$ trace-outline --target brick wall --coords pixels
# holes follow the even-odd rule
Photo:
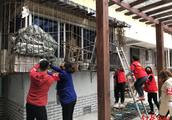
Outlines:
[[[77,103],[76,103],[74,111],[74,117],[75,117],[91,112],[97,111],[97,95],[95,94],[91,94],[93,95],[78,97]],[[56,102],[52,102],[47,105],[48,120],[62,120],[62,112],[61,107],[59,104],[58,106]]]
[[[76,104],[74,112],[74,117],[78,116],[91,112],[97,111],[97,94],[91,94],[93,95],[79,97]]]
[[[93,95],[79,97],[76,104],[74,112],[74,117],[75,117],[91,112],[97,111],[97,95],[95,94],[91,94]],[[6,119],[9,120],[25,120],[26,118],[26,116],[25,107],[23,107],[12,101],[8,100],[5,108],[6,108],[5,111]],[[61,106],[59,105],[57,105],[56,101],[54,102],[52,102],[47,105],[47,108],[48,120],[62,120],[62,113]],[[0,98],[0,107],[1,109],[4,104],[2,98]],[[3,113],[0,108],[0,115]],[[3,120],[5,120],[4,118]]]
[[[4,100],[1,96],[0,99],[0,120],[4,120]]]
[[[16,103],[12,101],[8,100],[7,102],[6,100],[6,107],[5,105],[6,110],[5,108],[5,113],[7,120],[24,120],[24,116],[25,108],[20,105],[19,105]]]

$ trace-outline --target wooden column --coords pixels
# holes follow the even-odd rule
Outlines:
[[[159,75],[159,73],[164,67],[164,46],[163,31],[163,27],[161,23],[160,24],[156,24],[156,43],[157,57],[157,64],[156,62],[157,68],[157,72]],[[159,77],[158,80],[159,92],[160,94],[161,86],[163,85],[160,84]]]
[[[97,64],[97,81],[98,103],[98,120],[110,120],[110,89],[109,70],[109,31],[108,12],[108,0],[96,0],[96,33],[97,37],[96,42],[96,46]]]

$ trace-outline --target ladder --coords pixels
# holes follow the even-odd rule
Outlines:
[[[131,81],[134,81],[134,77],[131,72],[129,65],[129,64],[126,57],[124,52],[123,47],[116,47],[117,52],[120,60],[121,62],[121,64],[125,72],[127,78],[130,77],[130,79],[128,81],[129,91],[131,92],[131,96],[133,99],[134,103],[136,106],[136,108],[139,114],[140,119],[142,116],[138,103],[138,102],[135,97],[134,94],[134,92],[131,85]],[[141,99],[141,103],[147,116],[148,116],[148,114],[144,104],[142,100]]]

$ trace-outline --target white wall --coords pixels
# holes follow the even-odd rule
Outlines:
[[[92,79],[91,81],[90,73],[89,71],[85,72],[77,72],[73,74],[73,79],[74,85],[77,95],[77,97],[86,96],[87,96],[97,93],[97,75],[94,71],[92,74]],[[49,92],[48,99],[49,102],[53,102],[56,101],[56,82],[54,82],[54,83],[50,88]],[[23,82],[24,86],[24,103],[29,89],[30,83],[30,81],[27,74],[25,76],[24,84]],[[113,84],[114,86],[113,82],[112,73],[110,73],[110,90],[112,91],[113,89]],[[17,81],[18,87],[17,86],[16,84],[15,87],[20,88],[21,87],[22,89],[22,87],[21,83],[18,83]],[[11,95],[10,94],[10,98],[12,98],[17,99],[15,98]],[[18,98],[21,98],[21,96],[18,96]],[[112,94],[114,93],[110,93]],[[17,95],[16,96],[17,98]]]
[[[77,97],[85,96],[89,96],[89,95],[97,93],[97,75],[94,71],[92,74],[92,81],[91,78],[90,73],[89,71],[85,72],[87,71],[83,72],[77,72],[73,74],[73,81],[74,85],[77,95]],[[55,101],[56,99],[56,83],[54,83],[51,87],[49,91],[49,102]],[[112,73],[110,73],[110,89],[112,92],[113,88],[113,84]],[[29,85],[27,81],[26,86],[27,84],[27,88],[28,90],[28,85]]]
[[[8,80],[8,99],[20,105],[23,105],[24,103],[24,83],[28,78],[28,76],[26,74],[18,73],[16,74],[9,75]]]
[[[95,72],[91,74],[93,74],[93,79],[91,82],[90,72],[79,72],[74,74],[73,75],[74,83],[75,87],[78,97],[85,96],[89,96],[89,95],[97,93],[97,74]],[[110,89],[112,92],[114,84],[113,83],[113,79],[112,75],[113,73],[112,71],[109,75],[110,83]]]
[[[112,5],[114,6],[109,7],[109,16],[116,18],[118,20],[123,21],[129,24],[130,26],[131,24],[131,28],[127,28],[125,29],[126,31],[126,36],[137,40],[142,41],[156,45],[156,38],[155,27],[151,27],[150,25],[147,25],[143,22],[139,22],[139,20],[136,20],[132,19],[132,16],[128,16],[124,15],[124,12],[126,12],[126,10],[123,12],[116,12],[115,9],[116,8],[118,7],[116,5]],[[77,3],[78,3],[84,6],[86,6],[95,10],[96,7],[95,0],[69,0]],[[171,43],[172,45],[172,39],[171,35],[170,35],[166,33],[164,33],[164,43],[165,41],[164,46],[167,48],[172,48]]]

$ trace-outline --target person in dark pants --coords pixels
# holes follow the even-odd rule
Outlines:
[[[29,120],[35,120],[36,117],[36,120],[47,120],[46,104],[47,104],[49,86],[50,87],[54,81],[56,81],[60,80],[60,79],[57,73],[52,74],[48,74],[47,70],[49,65],[49,62],[45,59],[41,59],[39,64],[35,65],[30,71],[30,74],[29,74],[31,82],[29,91],[27,96],[26,109],[26,119]]]
[[[56,66],[50,65],[51,68],[56,71],[59,72],[60,78],[61,79],[57,84],[57,94],[59,97],[60,102],[62,107],[62,110],[63,120],[72,120],[73,118],[73,113],[75,105],[77,100],[77,96],[75,91],[73,83],[72,74],[73,72],[74,74],[75,70],[73,66],[73,64],[69,63],[65,63],[65,64],[60,67],[62,68],[60,68]]]
[[[115,97],[115,102],[114,107],[118,108],[119,107],[123,108],[124,107],[125,107],[124,103],[125,97],[125,90],[126,78],[125,73],[122,67],[120,67],[115,73],[113,79],[114,77],[114,81],[115,87],[114,85]],[[121,98],[121,102],[120,100],[121,104],[118,104],[119,100],[119,95]]]
[[[154,114],[154,109],[152,101],[153,100],[159,110],[159,103],[157,99],[157,95],[158,89],[155,79],[152,69],[150,66],[148,66],[145,68],[145,72],[146,71],[148,75],[148,79],[145,83],[144,88],[145,91],[149,93],[147,94],[148,96],[148,102],[150,107],[150,111],[149,114]]]
[[[139,58],[137,56],[133,56],[132,59],[132,63],[130,67],[131,67],[131,71],[132,71],[136,79],[136,82],[134,84],[136,90],[139,96],[138,100],[139,99],[140,100],[144,100],[145,98],[144,97],[143,86],[147,79],[147,75],[148,76],[145,70],[142,66],[140,62],[139,63]]]

